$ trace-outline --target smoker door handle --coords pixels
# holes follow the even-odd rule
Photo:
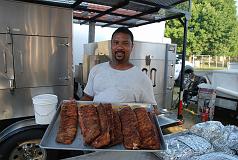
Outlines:
[[[70,43],[66,42],[68,43],[59,43],[60,47],[61,46],[69,47],[70,45]]]
[[[7,73],[7,61],[6,52],[7,51],[3,50],[3,57],[4,69],[4,73]]]
[[[12,44],[11,39],[11,34],[7,33],[9,34],[5,34],[6,44],[8,45]]]
[[[153,83],[153,87],[156,87],[156,72],[158,71],[155,68],[153,68],[150,70],[150,77]],[[153,77],[153,76],[155,76]],[[154,72],[154,73],[153,72]],[[152,78],[153,78],[153,79]]]
[[[20,70],[21,68],[20,72],[23,73],[23,56],[22,51],[19,51],[20,59],[20,68],[21,66]]]
[[[146,68],[142,68],[142,72],[145,72],[147,76],[148,69]]]

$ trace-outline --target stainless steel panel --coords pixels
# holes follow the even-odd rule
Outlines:
[[[43,5],[28,3],[19,2],[7,0],[1,0],[0,3],[0,33],[3,32],[5,33],[7,27],[10,27],[12,33],[21,34],[36,35],[59,36],[63,36],[68,37],[72,32],[72,10],[63,8],[51,7]]]
[[[172,87],[173,89],[175,81],[174,79],[175,67],[175,61],[169,60],[167,65],[168,65],[167,69],[168,67],[167,82],[167,87],[166,85],[167,89],[168,89]]]
[[[150,55],[150,58],[153,59],[165,59],[166,45],[164,44],[159,43],[143,42],[135,41],[133,50],[131,54],[131,59],[145,59],[146,56]]]
[[[166,53],[168,56],[168,60],[176,61],[176,59],[177,45],[175,44],[166,44],[166,52],[168,53]]]
[[[161,108],[170,109],[171,109],[173,101],[173,94],[172,90],[168,90],[168,91],[163,93],[155,94],[155,99],[157,103],[157,105],[161,107]]]
[[[146,65],[145,60],[137,60],[131,59],[130,62],[134,65],[136,66],[149,77],[150,77],[150,70],[149,66]]]
[[[50,93],[58,95],[60,100],[73,97],[72,61],[72,10],[63,8],[46,6],[37,4],[20,2],[9,0],[0,0],[0,34],[0,60],[0,119],[6,119],[29,116],[33,115],[32,97],[39,94]],[[11,85],[12,83],[12,88],[10,91]]]
[[[158,116],[154,116],[155,121],[159,136],[161,145],[160,150],[147,150],[143,149],[137,150],[129,150],[125,148],[124,148],[123,144],[119,144],[98,149],[96,149],[90,146],[86,145],[84,145],[83,139],[80,128],[78,126],[77,134],[72,144],[64,145],[66,144],[57,143],[56,140],[57,132],[59,127],[60,117],[60,106],[53,119],[47,129],[41,141],[40,145],[42,148],[53,149],[73,150],[80,150],[99,151],[115,151],[122,152],[120,151],[141,152],[153,152],[163,150],[167,149],[166,148],[163,137],[163,135],[161,131],[157,117]],[[150,110],[154,108],[152,106],[148,104],[132,103],[119,103],[115,104],[112,104],[112,107],[117,109],[125,107],[125,105],[133,107],[144,107],[148,109],[148,111],[152,111]],[[83,104],[92,104],[92,102],[80,101],[77,102],[78,105]]]
[[[14,47],[13,52],[14,52],[15,72],[16,88],[31,87],[46,86],[59,85],[68,85],[71,78],[68,72],[68,45],[67,47],[68,39],[66,38],[46,37],[32,36],[28,36],[14,35],[13,38],[14,43]]]
[[[152,88],[154,88],[154,94],[156,94],[163,93],[164,91],[164,86],[166,81],[164,81],[164,77],[167,75],[164,75],[168,72],[165,72],[165,60],[161,60],[163,59],[159,60],[152,60],[151,62],[150,69],[153,68],[155,68],[157,70],[156,77],[156,86]]]
[[[53,94],[57,95],[59,100],[60,101],[64,99],[68,99],[72,97],[73,97],[73,86],[56,86],[52,87],[45,87],[31,88],[15,89],[13,93],[9,90],[0,90],[0,120],[5,119],[15,118],[28,116],[32,116],[34,115],[34,111],[32,101],[32,97],[36,96],[37,95],[46,93]]]
[[[12,46],[11,39],[9,34],[0,34],[0,90],[10,88],[10,82],[13,82],[14,77],[13,64],[12,50]]]
[[[168,43],[166,48],[167,52],[167,64],[166,62],[167,68],[167,73],[166,77],[167,81],[166,90],[173,88],[174,86],[175,81],[174,80],[175,69],[176,57],[176,45],[172,44],[174,45],[169,45]]]
[[[151,79],[153,87],[154,93],[155,94],[161,93],[165,91],[163,89],[164,81],[163,77],[164,71],[164,61],[162,60],[151,60],[151,64],[148,66],[146,63],[145,59],[137,60],[139,59],[131,59],[130,62],[139,68]]]

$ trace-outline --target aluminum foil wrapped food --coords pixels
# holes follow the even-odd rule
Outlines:
[[[205,139],[196,135],[192,134],[190,135],[182,136],[178,137],[178,140],[193,149],[194,153],[194,154],[198,155],[206,153],[213,151],[213,147],[212,147],[211,143],[210,143]]]
[[[191,127],[190,132],[204,138],[209,141],[211,142],[222,136],[224,132],[224,127],[221,122],[217,121],[206,121],[208,122],[199,123]]]
[[[217,152],[218,151],[223,152],[228,154],[233,155],[238,151],[238,127],[234,126],[225,126],[224,129],[224,134],[212,142],[211,142]]]
[[[234,126],[223,126],[221,122],[215,121],[208,121],[206,122],[197,124],[192,127],[191,126],[190,132],[194,134],[198,135],[204,138],[210,142],[213,146],[216,152],[217,151],[218,151],[233,155],[238,151],[238,127]]]
[[[225,132],[226,132],[230,133],[227,135],[229,135],[227,139],[227,143],[228,143],[230,148],[234,150],[236,150],[237,154],[238,152],[238,127],[233,125],[228,125],[230,126],[225,126]]]
[[[164,151],[158,154],[156,154],[160,159],[167,160],[182,160],[189,159],[189,157],[191,157],[195,155],[199,155],[214,151],[212,146],[208,141],[201,137],[197,136],[193,134],[188,133],[183,135],[174,137],[167,140],[166,141],[167,148],[166,151]]]
[[[233,156],[226,154],[222,152],[211,152],[213,153],[208,153],[203,155],[191,157],[187,160],[237,160],[238,158],[238,156],[233,155]]]

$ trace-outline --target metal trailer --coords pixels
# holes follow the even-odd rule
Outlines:
[[[0,159],[14,159],[28,157],[27,152],[32,153],[35,151],[34,158],[44,158],[46,155],[45,151],[40,150],[38,144],[47,126],[45,125],[36,125],[34,117],[34,108],[32,102],[32,97],[41,94],[54,94],[58,96],[58,100],[68,99],[73,96],[72,51],[72,9],[48,6],[37,4],[1,0],[0,3],[0,122],[1,126],[0,141]],[[19,151],[19,149],[26,150],[24,153]],[[6,127],[6,129],[2,131]]]
[[[63,99],[67,99],[73,95],[72,60],[72,50],[70,45],[72,40],[72,17],[75,23],[85,24],[89,24],[89,42],[94,42],[95,29],[95,25],[106,27],[118,27],[122,26],[129,27],[135,27],[172,19],[179,19],[184,27],[184,34],[182,64],[182,70],[180,86],[180,103],[182,101],[184,64],[185,64],[187,30],[190,17],[191,0],[161,0],[157,1],[145,0],[118,0],[114,1],[102,0],[70,0],[66,1],[62,0],[0,0],[0,7],[1,55],[0,86],[1,98],[1,126],[7,127],[0,135],[0,145],[5,145],[6,153],[2,146],[0,150],[2,153],[0,159],[19,159],[19,155],[25,158],[32,158],[46,159],[47,155],[44,150],[39,150],[38,144],[39,139],[43,134],[46,126],[34,124],[33,109],[31,99],[34,95],[45,93],[53,93],[59,95],[59,100]],[[178,114],[178,118],[182,118],[182,103],[181,103]],[[41,59],[38,55],[44,55]]]

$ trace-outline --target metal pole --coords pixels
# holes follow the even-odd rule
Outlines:
[[[184,35],[183,44],[182,59],[181,77],[180,82],[180,89],[179,96],[180,100],[179,98],[180,101],[179,102],[178,113],[177,118],[181,120],[183,120],[182,109],[183,111],[183,90],[184,84],[183,86],[184,81],[184,77],[185,63],[186,52],[187,40],[188,23],[188,18],[189,17],[185,16],[184,29]]]
[[[92,43],[95,42],[95,22],[89,22],[89,30],[88,39],[88,43]]]

